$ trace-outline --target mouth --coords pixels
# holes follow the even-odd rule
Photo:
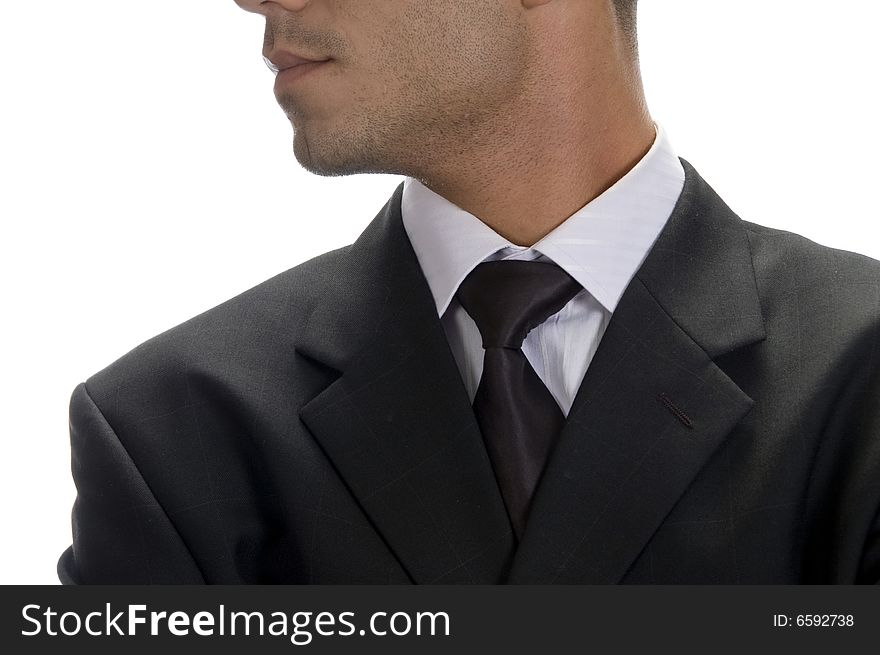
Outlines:
[[[276,76],[274,90],[277,95],[282,89],[291,85],[295,82],[308,76],[332,60],[331,58],[311,57],[285,50],[274,49],[263,57],[266,64]]]
[[[271,71],[276,74],[295,68],[315,63],[322,63],[330,60],[330,58],[313,58],[300,55],[287,51],[275,50],[267,55],[263,55],[263,59]]]
[[[280,69],[276,75],[274,87],[276,94],[284,88],[292,85],[300,80],[314,75],[317,71],[327,67],[332,60],[311,61],[307,61]]]

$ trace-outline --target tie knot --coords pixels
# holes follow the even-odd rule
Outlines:
[[[482,336],[484,348],[497,347],[519,349],[530,331],[563,308],[583,287],[566,272],[554,263],[517,260],[496,260],[478,264],[461,284],[456,294],[460,303],[477,325]]]

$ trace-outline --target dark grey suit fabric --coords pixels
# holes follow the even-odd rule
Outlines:
[[[880,262],[739,219],[685,160],[685,186],[670,220],[622,298],[593,359],[537,489],[527,527],[517,548],[468,397],[420,267],[401,223],[401,185],[354,244],[313,258],[144,343],[74,389],[70,409],[73,474],[78,494],[73,510],[73,542],[57,563],[63,583],[640,583],[878,583],[880,567]]]

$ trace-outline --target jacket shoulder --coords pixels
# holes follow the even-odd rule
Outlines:
[[[828,274],[838,269],[847,272],[872,276],[876,279],[880,276],[880,261],[869,256],[846,250],[832,247],[818,243],[800,234],[747,221],[740,220],[748,234],[753,250],[764,257],[764,263],[770,263],[779,266],[811,267],[821,265],[816,274]]]
[[[798,234],[749,222],[742,221],[749,239],[757,284],[763,312],[770,317],[797,312],[803,328],[821,323],[844,339],[858,333],[874,339],[880,328],[880,261],[865,255],[824,245]]]
[[[86,388],[99,407],[108,407],[121,388],[129,391],[124,395],[139,393],[153,397],[161,394],[161,389],[173,389],[180,394],[181,386],[173,382],[191,374],[222,375],[223,369],[245,371],[262,366],[271,354],[289,348],[291,353],[299,327],[330,289],[337,285],[349,245],[316,256],[264,281],[213,307],[143,342],[85,380]]]

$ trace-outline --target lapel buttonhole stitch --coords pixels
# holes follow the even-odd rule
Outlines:
[[[658,398],[665,407],[683,424],[690,429],[694,429],[693,422],[689,416],[672,402],[666,394],[661,392],[658,396]]]

